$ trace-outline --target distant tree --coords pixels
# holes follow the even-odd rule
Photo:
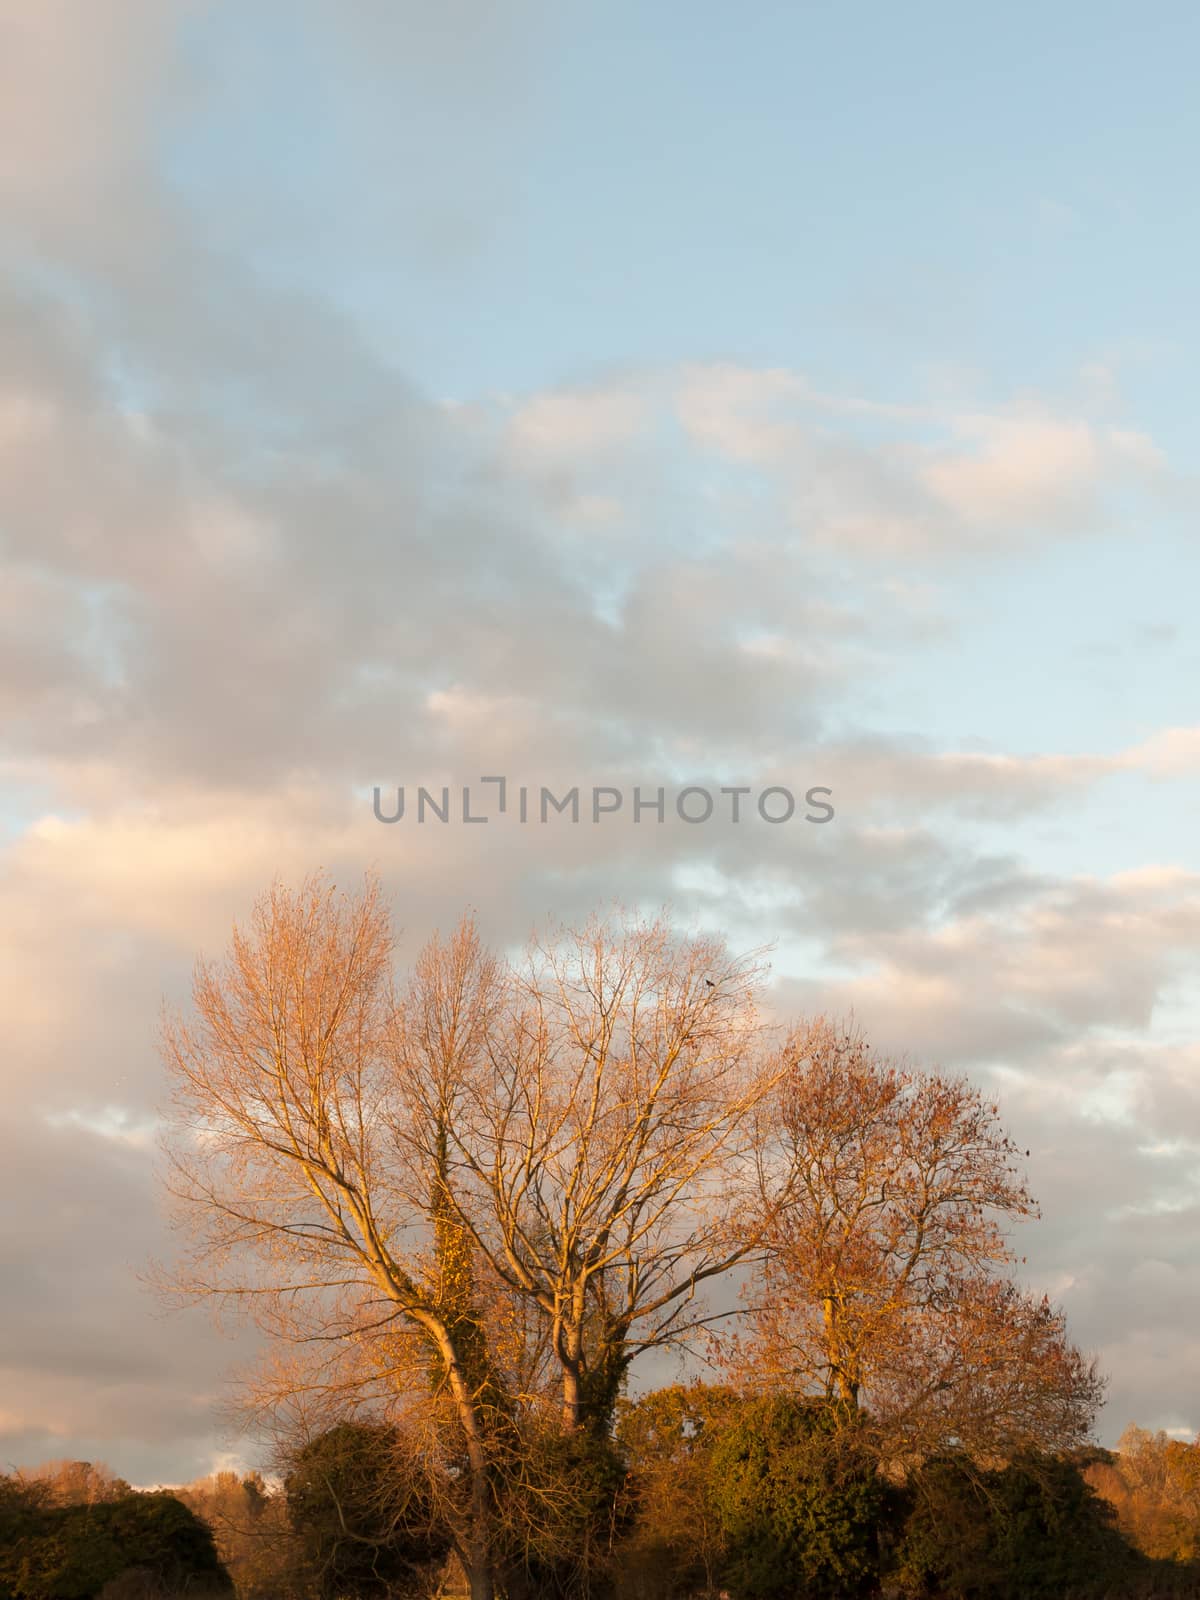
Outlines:
[[[753,1246],[737,1223],[754,1150],[756,1113],[781,1066],[757,1024],[755,1006],[763,969],[754,960],[737,959],[715,937],[678,938],[667,924],[614,913],[534,943],[505,979],[503,1004],[491,1018],[476,1066],[425,1111],[426,1127],[445,1127],[457,1182],[452,1191],[457,1214],[500,1283],[540,1312],[561,1385],[563,1427],[607,1433],[628,1367],[643,1352],[677,1344],[712,1314],[696,1291],[737,1264]],[[423,986],[435,993],[443,986],[431,969]]]
[[[175,1492],[179,1498],[207,1523],[213,1534],[219,1554],[236,1587],[239,1600],[279,1600],[300,1586],[296,1544],[288,1520],[285,1494],[271,1491],[258,1472],[239,1475],[231,1471],[221,1471]]]
[[[327,1411],[353,1409],[366,1394],[378,1404],[429,1388],[432,1368],[436,1401],[430,1414],[439,1432],[443,1503],[475,1600],[493,1600],[497,1559],[493,1434],[505,1418],[495,1399],[504,1385],[482,1381],[481,1323],[464,1305],[461,1281],[444,1282],[437,1222],[445,1210],[445,1173],[438,1128],[428,1127],[411,1091],[416,1064],[406,1060],[393,984],[391,923],[374,881],[359,896],[341,897],[318,875],[293,894],[278,886],[257,904],[249,931],[237,929],[226,961],[196,968],[193,1020],[167,1019],[164,1043],[176,1109],[169,1185],[193,1245],[175,1281],[183,1295],[209,1295],[252,1314],[279,1347],[310,1347],[322,1361]],[[458,992],[441,996],[451,1022],[434,1069],[451,1076],[474,1048],[492,984],[491,968],[467,929],[459,945]],[[251,1399],[263,1409],[289,1404],[295,1374],[284,1364]]]
[[[711,1456],[712,1493],[726,1543],[723,1583],[735,1600],[790,1600],[796,1595],[843,1600],[873,1592],[879,1576],[879,1534],[886,1489],[844,1403],[785,1396],[750,1403],[722,1433]]]
[[[1014,1285],[1005,1225],[1035,1209],[993,1107],[968,1085],[880,1062],[856,1034],[820,1022],[797,1033],[782,1056],[757,1021],[758,963],[733,958],[716,938],[678,938],[666,922],[614,915],[555,932],[510,963],[488,954],[468,919],[449,940],[432,939],[397,987],[390,920],[377,883],[342,897],[320,876],[264,896],[222,962],[197,966],[192,1017],[167,1019],[164,1046],[177,1112],[169,1141],[173,1193],[190,1241],[176,1287],[250,1313],[269,1336],[270,1355],[247,1404],[318,1455],[297,1465],[296,1494],[328,1570],[368,1586],[407,1539],[449,1540],[478,1600],[595,1589],[620,1538],[626,1497],[611,1428],[630,1365],[642,1354],[678,1344],[720,1318],[704,1288],[736,1266],[757,1272],[750,1341],[741,1345],[737,1381],[808,1398],[816,1409],[761,1415],[768,1432],[808,1419],[786,1448],[821,1519],[820,1464],[835,1505],[868,1437],[878,1458],[903,1467],[955,1444],[985,1458],[1081,1440],[1101,1394],[1095,1370],[1068,1342],[1060,1312]],[[731,1537],[729,1486],[765,1464],[752,1450],[726,1484],[721,1538]],[[380,1476],[361,1467],[384,1439],[399,1452]],[[836,1420],[841,1454],[823,1442]]]
[[[317,876],[293,893],[278,887],[258,904],[249,931],[236,930],[227,960],[197,967],[192,1019],[168,1019],[164,1050],[175,1093],[170,1186],[193,1245],[175,1284],[186,1295],[210,1295],[255,1316],[277,1347],[308,1348],[315,1367],[301,1376],[281,1362],[252,1399],[261,1411],[283,1410],[303,1394],[325,1424],[354,1415],[381,1416],[422,1433],[428,1485],[478,1600],[490,1600],[535,1549],[544,1562],[556,1537],[564,1560],[596,1547],[615,1510],[593,1499],[609,1472],[612,1412],[632,1360],[694,1332],[711,1314],[696,1291],[747,1254],[735,1182],[752,1164],[754,1110],[770,1086],[774,1066],[755,1023],[756,964],[732,959],[715,939],[678,940],[667,925],[618,916],[559,932],[511,966],[486,953],[471,922],[424,948],[402,993],[393,989],[391,926],[376,883],[346,898]],[[593,1459],[585,1466],[579,1443],[553,1444],[552,1430],[591,1435]],[[593,1530],[584,1541],[570,1485],[593,1507]],[[539,1464],[556,1452],[573,1465],[551,1480]]]
[[[1007,1274],[1014,1260],[1005,1225],[1035,1213],[1014,1145],[999,1126],[996,1107],[965,1081],[910,1070],[876,1056],[858,1030],[821,1019],[801,1030],[789,1044],[790,1069],[778,1092],[764,1137],[756,1233],[766,1245],[753,1310],[753,1335],[742,1355],[742,1374],[776,1386],[795,1387],[868,1410],[881,1455],[903,1463],[957,1444],[990,1458],[1032,1448],[1067,1449],[1085,1439],[1103,1392],[1096,1368],[1069,1343],[1060,1311],[1017,1287]]]
[[[1089,1482],[1113,1507],[1123,1532],[1147,1556],[1160,1561],[1200,1563],[1200,1443],[1185,1443],[1161,1432],[1153,1433],[1132,1425],[1122,1434],[1115,1452],[1088,1469]]]
[[[125,1496],[132,1492],[128,1483],[114,1474],[107,1464],[67,1459],[55,1459],[43,1463],[28,1471],[25,1476],[45,1484],[55,1505],[64,1506],[93,1505]]]

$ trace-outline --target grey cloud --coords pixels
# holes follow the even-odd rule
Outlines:
[[[105,1460],[134,1481],[176,1480],[208,1469],[223,1440],[213,1407],[231,1357],[248,1354],[249,1344],[217,1338],[207,1316],[161,1316],[137,1279],[151,1252],[165,1249],[147,1154],[81,1128],[52,1128],[28,1114],[18,1123],[9,1114],[4,1127],[6,1203],[0,1209],[0,1249],[9,1307],[0,1335],[0,1461],[19,1465],[62,1454]]]

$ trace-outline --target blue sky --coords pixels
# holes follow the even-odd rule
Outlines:
[[[498,59],[478,61],[452,35],[458,13],[423,29],[415,62],[336,55],[287,8],[253,7],[200,20],[191,32],[198,73],[220,73],[219,117],[185,118],[166,155],[181,190],[279,276],[330,292],[433,394],[536,388],[612,368],[717,356],[798,368],[836,387],[907,398],[915,375],[978,368],[992,394],[1074,387],[1081,365],[1122,355],[1134,366],[1130,395],[1168,424],[1187,377],[1183,348],[1197,330],[1191,270],[1195,225],[1186,205],[1197,127],[1190,66],[1196,22],[1189,6],[1128,7],[760,6],[749,16],[718,5],[511,8],[511,38],[479,31]]]
[[[0,1455],[102,1457],[138,1481],[186,1478],[254,1444],[224,1435],[215,1408],[234,1350],[184,1318],[169,1341],[133,1270],[164,1242],[152,1175],[157,1013],[274,875],[380,868],[411,949],[472,901],[499,944],[613,897],[673,907],[745,944],[775,943],[778,1012],[855,1009],[882,1047],[997,1085],[1046,1215],[1020,1248],[1112,1377],[1103,1438],[1132,1421],[1189,1432],[1200,1426],[1200,1026],[1194,980],[1200,943],[1196,410],[1195,8],[1176,6],[591,5],[159,0],[0,0],[0,959],[15,978],[5,1068],[11,1193],[0,1198],[0,1266],[20,1308],[0,1333]],[[490,770],[519,783],[829,783],[839,812],[829,828],[381,829],[369,813],[372,784],[465,783]]]
[[[497,59],[477,60],[458,16],[420,26],[414,61],[331,50],[321,31],[270,5],[200,15],[187,42],[198,78],[217,80],[201,115],[181,116],[161,155],[180,199],[270,277],[335,301],[379,354],[434,400],[514,394],[705,359],[801,371],[820,389],[899,405],[939,399],[1004,409],[1026,398],[1132,422],[1172,452],[1190,442],[1190,351],[1196,345],[1195,220],[1185,202],[1200,128],[1190,76],[1196,17],[1189,6],[1008,8],[761,6],[749,18],[723,6],[618,6],[512,9],[511,38],[491,23],[475,31]],[[889,725],[957,741],[978,737],[1008,748],[1103,749],[1191,715],[1189,678],[1138,646],[1147,628],[1186,630],[1197,560],[1188,520],[1170,503],[1130,508],[1110,537],[1039,553],[1026,565],[956,572],[955,672],[901,663],[880,709]],[[1130,564],[1127,537],[1134,521],[1149,558]],[[1101,651],[1128,644],[1123,668],[1103,667]]]

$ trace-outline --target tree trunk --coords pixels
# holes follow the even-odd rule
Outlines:
[[[563,1366],[563,1393],[562,1424],[565,1432],[573,1432],[581,1423],[581,1395],[578,1371],[574,1367]]]
[[[494,1600],[494,1583],[488,1560],[482,1554],[476,1559],[471,1561],[466,1570],[471,1600]]]
[[[471,1600],[494,1600],[494,1577],[489,1536],[487,1496],[484,1468],[472,1461],[472,1519],[474,1524],[469,1548],[470,1558],[469,1577]]]
[[[555,1345],[561,1365],[563,1390],[562,1421],[564,1432],[574,1432],[582,1423],[582,1377],[582,1290],[576,1295],[570,1320],[558,1335]]]
[[[487,1455],[474,1402],[467,1386],[453,1341],[444,1327],[435,1325],[430,1328],[439,1346],[452,1394],[455,1400],[467,1450],[470,1485],[470,1532],[462,1541],[461,1556],[469,1584],[471,1600],[494,1600],[494,1577],[491,1552]]]

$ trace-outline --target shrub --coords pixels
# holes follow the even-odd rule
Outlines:
[[[1143,1564],[1117,1531],[1110,1507],[1093,1492],[1076,1462],[1064,1457],[1029,1455],[999,1470],[975,1471],[965,1458],[948,1457],[928,1462],[913,1482],[910,1510],[897,1554],[898,1573],[908,1592],[948,1600],[1007,1600],[1018,1594],[1025,1600],[1060,1600],[1063,1595],[1107,1594],[1113,1585],[1133,1581],[1141,1575]]]
[[[341,1423],[308,1442],[295,1453],[285,1484],[288,1514],[297,1541],[299,1558],[312,1574],[316,1594],[324,1600],[388,1596],[421,1590],[431,1569],[444,1561],[450,1545],[433,1512],[427,1484],[399,1449],[395,1432],[382,1424]]]
[[[0,1518],[0,1528],[7,1529],[0,1547],[0,1600],[90,1600],[131,1569],[139,1569],[145,1580],[167,1593],[200,1590],[231,1595],[231,1583],[218,1557],[211,1531],[172,1494],[130,1494],[100,1504],[59,1507],[26,1503],[14,1517]],[[12,1494],[0,1497],[11,1513]]]
[[[712,1458],[712,1494],[728,1547],[723,1581],[736,1600],[788,1600],[800,1593],[813,1598],[867,1595],[876,1586],[879,1570],[879,1532],[884,1490],[861,1438],[854,1413],[836,1404],[783,1396],[748,1404],[714,1447]]]

